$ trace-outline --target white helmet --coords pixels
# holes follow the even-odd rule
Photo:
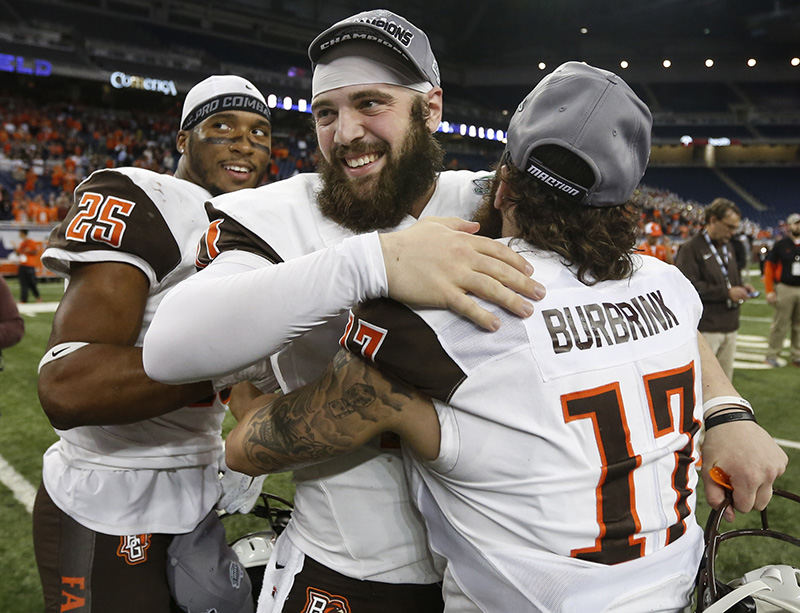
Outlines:
[[[768,565],[747,573],[740,579],[734,581],[728,584],[735,589],[712,604],[703,613],[724,613],[737,604],[744,605],[745,598],[751,598],[755,605],[755,612],[760,613],[800,613],[800,570],[787,565]]]
[[[265,531],[244,536],[235,541],[231,546],[243,566],[247,568],[266,565],[272,552],[277,535],[271,531]]]
[[[265,567],[273,550],[277,538],[286,526],[291,516],[292,503],[280,497],[270,493],[260,492],[257,499],[262,504],[255,504],[249,514],[265,520],[267,524],[264,530],[260,530],[243,536],[230,543],[240,562],[245,568],[252,569],[258,567]],[[279,503],[281,507],[274,506],[270,501]],[[221,517],[229,517],[228,513],[223,513]]]
[[[800,538],[770,528],[766,509],[761,512],[762,525],[761,529],[741,529],[720,533],[719,529],[725,505],[711,512],[706,527],[706,547],[698,576],[697,613],[800,613],[800,569],[787,565],[769,565],[747,572],[740,578],[725,584],[716,578],[715,567],[717,552],[721,542],[743,536],[763,536],[800,546]],[[773,493],[777,497],[800,503],[800,496],[776,488]]]

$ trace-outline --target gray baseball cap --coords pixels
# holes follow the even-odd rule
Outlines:
[[[172,596],[181,610],[190,613],[253,613],[255,609],[250,578],[234,552],[226,543],[224,527],[214,509],[209,513],[192,532],[175,536],[168,548],[167,578]]]
[[[567,62],[542,79],[517,108],[509,124],[506,149],[513,165],[583,205],[598,207],[619,205],[628,200],[644,175],[650,154],[652,117],[648,108],[622,79],[613,73],[578,62]],[[571,151],[587,162],[596,177],[592,186],[581,186],[559,176],[535,158],[535,149],[543,145],[558,145]]]
[[[413,66],[420,75],[434,86],[441,86],[439,68],[428,39],[424,32],[402,17],[384,9],[377,9],[359,13],[335,24],[316,37],[307,49],[313,68],[325,53],[342,43],[353,41],[362,41],[373,42],[393,50]]]
[[[800,221],[800,214],[794,213],[792,213],[787,217],[786,222],[788,224],[792,224],[797,222]]]

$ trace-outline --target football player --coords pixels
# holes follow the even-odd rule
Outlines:
[[[194,85],[185,98],[176,142],[180,157],[174,177],[138,168],[97,170],[77,187],[73,206],[52,235],[42,259],[47,267],[69,279],[66,291],[56,311],[48,349],[40,365],[39,398],[60,439],[44,453],[43,478],[34,507],[34,544],[48,613],[74,609],[91,613],[152,611],[166,613],[172,610],[166,568],[181,569],[186,562],[176,554],[177,548],[190,555],[208,585],[229,586],[204,600],[180,578],[174,596],[182,607],[216,607],[220,613],[253,610],[248,581],[230,581],[238,572],[213,509],[220,495],[217,461],[222,449],[220,430],[225,402],[208,381],[178,386],[163,385],[148,378],[143,370],[141,342],[157,305],[169,289],[194,272],[195,245],[209,224],[202,202],[214,195],[257,186],[265,176],[271,149],[270,112],[262,94],[247,79],[219,74]],[[173,535],[198,535],[197,542],[181,543]],[[222,543],[208,542],[210,533],[222,538]]]
[[[689,604],[704,537],[694,518],[698,431],[705,426],[704,467],[718,466],[730,473],[739,510],[766,506],[774,479],[785,470],[786,455],[757,423],[747,401],[738,397],[696,329],[702,307],[695,289],[675,267],[635,253],[637,210],[627,202],[645,171],[650,151],[651,114],[645,105],[617,75],[573,61],[545,77],[519,106],[509,126],[507,147],[486,202],[497,215],[504,241],[531,263],[549,290],[532,317],[523,320],[494,309],[503,322],[499,334],[484,333],[445,310],[414,309],[387,299],[368,301],[353,311],[340,339],[356,357],[341,352],[320,380],[249,414],[227,438],[228,464],[251,474],[298,467],[338,453],[348,453],[385,432],[399,433],[411,451],[405,455],[414,502],[425,518],[431,549],[445,558],[444,593],[448,611],[681,611]],[[433,404],[401,383],[409,384],[433,398]],[[368,366],[373,361],[387,376]]]
[[[472,217],[487,183],[488,173],[440,172],[443,154],[432,135],[441,121],[442,95],[438,66],[425,33],[400,16],[384,10],[362,12],[330,27],[312,42],[308,51],[314,65],[311,104],[322,161],[320,174],[304,174],[256,190],[224,195],[211,201],[212,224],[200,253],[200,264],[208,266],[170,294],[160,306],[143,345],[147,374],[164,382],[196,381],[239,369],[279,350],[291,339],[311,330],[270,360],[284,392],[315,379],[336,352],[346,309],[363,299],[386,295],[416,303],[451,308],[494,330],[500,318],[480,306],[466,292],[485,297],[524,316],[533,310],[521,295],[540,297],[543,291],[529,276],[526,260],[500,243],[451,229],[477,230],[477,224],[452,220],[442,224],[432,216]],[[322,610],[326,602],[344,602],[357,611],[441,611],[440,574],[430,557],[421,520],[410,503],[398,448],[389,440],[378,440],[351,456],[295,472],[296,490],[292,520],[280,537],[265,576],[258,611]],[[356,407],[360,398],[348,399]]]

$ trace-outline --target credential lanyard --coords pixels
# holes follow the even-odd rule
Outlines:
[[[728,272],[727,263],[729,259],[729,255],[726,243],[722,245],[722,256],[719,252],[705,229],[703,235],[722,272],[725,279],[726,286],[729,291],[732,287]],[[729,309],[733,306],[730,298],[727,301]]]
[[[722,257],[720,254],[707,232],[705,230],[703,234],[706,241],[707,242],[712,253],[716,259],[725,278],[729,288],[731,287],[728,273],[727,264],[729,257],[727,246],[727,244],[722,245]]]

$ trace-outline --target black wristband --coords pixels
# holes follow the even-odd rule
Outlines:
[[[706,431],[715,426],[730,422],[743,420],[756,422],[755,416],[748,411],[737,411],[735,412],[725,413],[721,415],[715,415],[705,420],[704,425]]]
[[[727,406],[711,412],[703,418],[707,420],[719,414],[724,413],[730,411],[741,411],[750,412],[746,408],[737,406]]]

